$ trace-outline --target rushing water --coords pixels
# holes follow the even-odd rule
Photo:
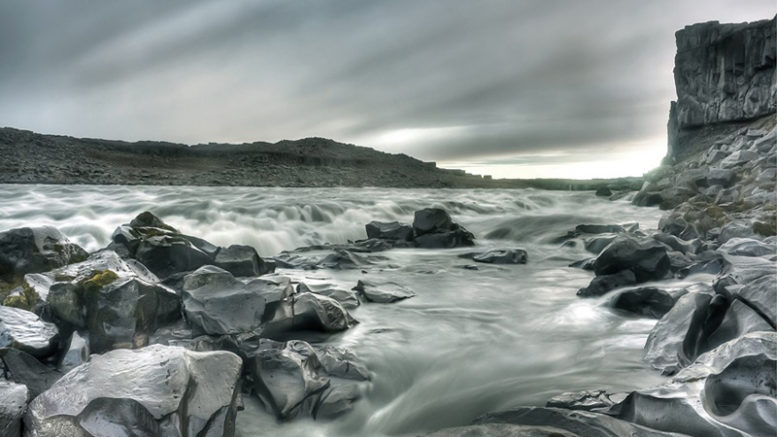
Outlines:
[[[460,268],[469,262],[455,256],[470,249],[438,250],[404,249],[380,253],[388,258],[367,271],[279,271],[301,280],[334,282],[350,289],[360,277],[387,279],[411,286],[418,296],[395,304],[365,304],[351,312],[362,323],[328,339],[329,343],[350,348],[363,359],[373,375],[354,411],[334,422],[320,423],[304,420],[279,425],[248,397],[238,419],[239,436],[410,436],[447,426],[466,424],[482,413],[524,405],[540,405],[559,392],[588,389],[628,390],[658,384],[663,378],[641,362],[641,349],[655,321],[616,314],[602,305],[606,299],[579,299],[574,292],[591,281],[591,273],[568,267],[569,262],[592,256],[579,247],[563,247],[552,241],[582,223],[639,223],[642,229],[656,228],[659,210],[633,207],[626,200],[610,202],[587,192],[556,192],[532,190],[422,190],[317,188],[313,189],[254,188],[0,185],[0,230],[22,226],[49,224],[55,226],[90,251],[106,245],[114,228],[148,209],[185,233],[222,245],[237,243],[254,245],[262,256],[272,256],[283,250],[320,243],[341,243],[366,237],[363,225],[372,220],[412,222],[413,211],[429,206],[441,206],[478,238],[478,248],[519,247],[529,251],[529,264],[513,266],[480,265],[477,271]]]

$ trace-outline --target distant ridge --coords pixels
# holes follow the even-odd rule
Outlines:
[[[497,180],[468,174],[461,170],[441,169],[433,162],[425,162],[403,154],[391,154],[368,148],[317,137],[294,140],[283,140],[276,143],[260,142],[237,144],[210,144],[188,145],[155,141],[131,142],[41,134],[7,127],[0,130],[0,183],[87,184],[237,186],[284,186],[288,187],[367,186],[418,188],[483,188],[532,187],[555,189],[595,189],[604,185],[617,189],[638,189],[642,178],[589,181],[559,180]]]

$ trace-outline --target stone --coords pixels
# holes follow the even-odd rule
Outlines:
[[[414,232],[412,227],[408,225],[395,222],[384,222],[372,221],[366,225],[366,231],[368,239],[376,238],[377,239],[392,240],[407,241],[412,240],[414,236]]]
[[[608,235],[605,234],[583,239],[584,248],[589,252],[597,255],[612,242],[617,238],[617,235],[612,234]]]
[[[314,285],[301,282],[298,285],[298,293],[304,293],[309,292],[332,298],[338,301],[345,309],[354,309],[360,305],[359,299],[353,291],[347,290],[328,283]]]
[[[414,239],[416,247],[430,249],[443,249],[461,247],[469,247],[474,246],[474,236],[465,229],[456,224],[452,231],[428,233],[418,236]]]
[[[706,177],[708,186],[717,185],[727,188],[732,186],[736,180],[736,174],[733,170],[729,169],[714,168],[710,168],[708,172]]]
[[[557,428],[549,426],[549,427],[528,426],[497,423],[492,424],[472,425],[447,428],[425,435],[425,437],[583,437],[579,435]]]
[[[260,276],[274,272],[274,265],[267,263],[261,258],[253,247],[241,245],[230,245],[231,246],[219,250],[214,260],[214,264],[219,267],[230,272],[236,277],[255,276]]]
[[[777,254],[777,245],[750,238],[730,238],[717,249],[719,251],[729,255],[740,256],[758,257]]]
[[[16,348],[38,358],[45,358],[56,352],[59,339],[59,332],[56,325],[42,320],[34,313],[22,309],[0,306],[0,348]]]
[[[453,222],[450,216],[445,210],[438,208],[427,208],[415,212],[414,215],[413,228],[416,234],[419,236],[429,233],[447,232],[453,227]]]
[[[607,305],[612,308],[642,316],[659,319],[665,314],[671,310],[675,303],[676,298],[666,291],[655,287],[641,287],[622,291],[609,300]]]
[[[46,391],[32,401],[24,418],[25,427],[34,431],[36,437],[82,437],[87,435],[121,437],[138,436],[233,436],[235,418],[240,398],[238,382],[241,372],[242,360],[232,352],[194,352],[178,347],[153,345],[139,350],[118,349],[102,355],[94,355],[90,361],[72,370]]]
[[[760,315],[774,328],[777,324],[777,285],[777,273],[773,273],[762,276],[739,287],[734,289],[732,294],[737,299],[742,301],[749,307],[755,311]]]
[[[553,408],[560,408],[572,410],[580,410],[606,413],[612,407],[623,400],[626,394],[610,394],[603,390],[595,391],[567,392],[553,397],[546,403],[546,407]]]
[[[678,238],[677,236],[661,232],[652,235],[653,239],[665,245],[673,250],[678,251],[684,254],[696,254],[702,249],[702,244],[699,239],[685,240]]]
[[[24,415],[29,397],[28,389],[25,385],[0,380],[0,435],[7,437],[21,437],[22,425],[22,419]]]
[[[62,376],[62,373],[50,367],[45,365],[32,356],[18,349],[0,349],[0,359],[5,369],[8,380],[28,387],[30,394],[30,398],[34,398],[46,390]]]
[[[631,237],[620,236],[601,252],[594,263],[594,270],[597,275],[606,275],[616,273],[623,270],[630,270],[634,275],[637,282],[644,282],[650,280],[662,279],[669,273],[670,261],[664,246],[652,240],[645,240],[641,241]]]
[[[623,270],[613,274],[602,275],[594,277],[588,286],[580,289],[577,292],[577,296],[584,297],[591,297],[600,296],[618,288],[636,284],[637,282],[636,278],[633,272],[629,270]]]
[[[64,373],[88,361],[90,356],[89,339],[88,332],[82,332],[74,331],[63,350],[63,352],[58,364],[58,370]]]
[[[266,301],[262,293],[264,283],[257,287],[238,281],[231,273],[214,266],[204,266],[185,277],[183,289],[183,307],[186,319],[193,329],[195,335],[205,334],[214,335],[225,335],[254,331],[262,325]]]
[[[718,243],[722,245],[731,239],[738,238],[750,238],[754,236],[754,232],[751,225],[747,223],[737,221],[733,221],[726,224],[721,227],[719,236],[717,238]]]
[[[670,430],[696,436],[723,437],[737,435],[767,436],[773,434],[777,420],[777,376],[774,371],[777,361],[777,332],[754,332],[734,339],[698,357],[694,363],[681,371],[667,384],[651,389],[639,390],[631,393],[619,404],[610,409],[609,413],[619,418],[661,430]]]
[[[599,197],[608,197],[612,195],[614,193],[607,187],[600,187],[595,191],[595,195]]]
[[[474,423],[479,425],[481,424],[500,423],[529,426],[551,426],[584,437],[620,437],[624,436],[637,437],[680,437],[684,435],[659,431],[612,417],[608,415],[585,411],[542,407],[524,407],[511,410],[487,414],[476,419]]]
[[[341,390],[368,379],[357,372],[342,372],[353,365],[356,369],[364,369],[360,362],[352,361],[354,357],[344,352],[340,356],[327,352],[320,352],[304,341],[294,340],[283,343],[261,338],[254,349],[247,352],[247,370],[253,381],[253,389],[267,410],[283,421],[299,417],[310,417],[314,419],[331,418],[336,415],[344,414],[361,395],[358,390]],[[333,391],[339,394],[333,397]]]
[[[615,224],[580,224],[575,227],[575,234],[579,235],[584,233],[589,234],[617,234],[626,232],[626,230],[623,226]]]
[[[370,280],[359,280],[357,284],[353,289],[364,299],[369,302],[382,303],[391,303],[406,299],[415,296],[415,292],[405,286],[391,282],[374,282]]]
[[[321,295],[317,295],[313,293],[301,293],[293,296],[293,315],[291,321],[291,330],[307,330],[327,332],[336,332],[348,329],[357,323],[337,300]]]
[[[527,252],[522,249],[492,249],[487,251],[478,253],[472,253],[460,255],[460,257],[474,260],[475,262],[494,264],[525,264],[527,261]]]
[[[774,330],[774,327],[757,312],[741,301],[736,298],[727,309],[723,319],[718,327],[712,332],[707,340],[708,345],[716,346],[751,332]]]
[[[75,262],[83,261],[88,255],[86,251],[76,244],[72,243],[58,229],[48,226],[40,227],[27,227],[8,230],[0,233],[0,279],[11,279],[29,273],[45,272]]]

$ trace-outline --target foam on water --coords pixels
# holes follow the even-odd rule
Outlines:
[[[349,347],[366,362],[374,377],[352,413],[332,423],[315,423],[306,419],[280,425],[247,396],[246,410],[238,415],[239,436],[248,437],[267,435],[340,437],[353,436],[412,436],[442,427],[466,424],[482,413],[523,405],[543,405],[549,397],[564,391],[591,389],[623,390],[656,384],[663,378],[640,362],[641,349],[654,321],[617,315],[602,305],[608,298],[578,299],[574,292],[591,281],[591,273],[567,267],[570,261],[592,256],[579,247],[562,247],[553,240],[582,223],[640,223],[641,228],[654,228],[660,216],[659,210],[633,207],[626,201],[609,202],[588,192],[553,192],[534,190],[426,190],[305,188],[155,187],[0,185],[0,229],[46,224],[55,226],[90,251],[107,245],[114,228],[148,209],[184,232],[223,245],[236,243],[253,245],[263,256],[313,244],[345,242],[366,237],[364,225],[372,220],[412,222],[413,211],[429,206],[442,206],[478,237],[478,248],[521,247],[529,251],[529,264],[516,266],[481,266],[477,272],[460,268],[466,261],[455,256],[468,250],[393,250],[382,254],[389,258],[367,274],[357,271],[282,272],[297,278],[333,282],[349,289],[363,277],[392,280],[412,287],[418,296],[392,305],[364,304],[352,313],[362,323],[328,339],[328,343]]]

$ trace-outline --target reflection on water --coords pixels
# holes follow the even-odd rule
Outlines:
[[[610,202],[586,193],[552,192],[533,190],[447,190],[231,188],[227,187],[0,186],[0,191],[0,229],[29,225],[52,224],[91,251],[106,245],[114,228],[144,210],[150,210],[183,231],[222,245],[237,243],[254,245],[265,257],[296,247],[328,242],[340,243],[365,237],[364,224],[372,220],[411,222],[414,210],[441,205],[477,236],[479,247],[521,247],[529,251],[529,264],[514,266],[481,265],[476,271],[459,268],[469,262],[455,256],[468,250],[397,250],[386,252],[387,259],[368,271],[280,271],[299,280],[326,280],[351,289],[359,278],[379,278],[410,285],[418,296],[392,305],[366,304],[352,311],[361,324],[329,338],[328,342],[349,347],[365,360],[374,377],[352,414],[329,424],[300,421],[279,425],[248,397],[245,411],[238,416],[239,435],[332,436],[414,435],[446,426],[465,424],[481,413],[522,405],[543,405],[548,398],[563,391],[601,388],[619,391],[658,383],[661,377],[641,363],[641,349],[654,320],[622,317],[601,306],[604,299],[578,299],[574,291],[590,282],[591,273],[567,267],[568,262],[591,256],[580,247],[562,247],[552,241],[581,223],[640,223],[641,228],[654,228],[661,213],[656,210],[633,207],[625,201]]]

